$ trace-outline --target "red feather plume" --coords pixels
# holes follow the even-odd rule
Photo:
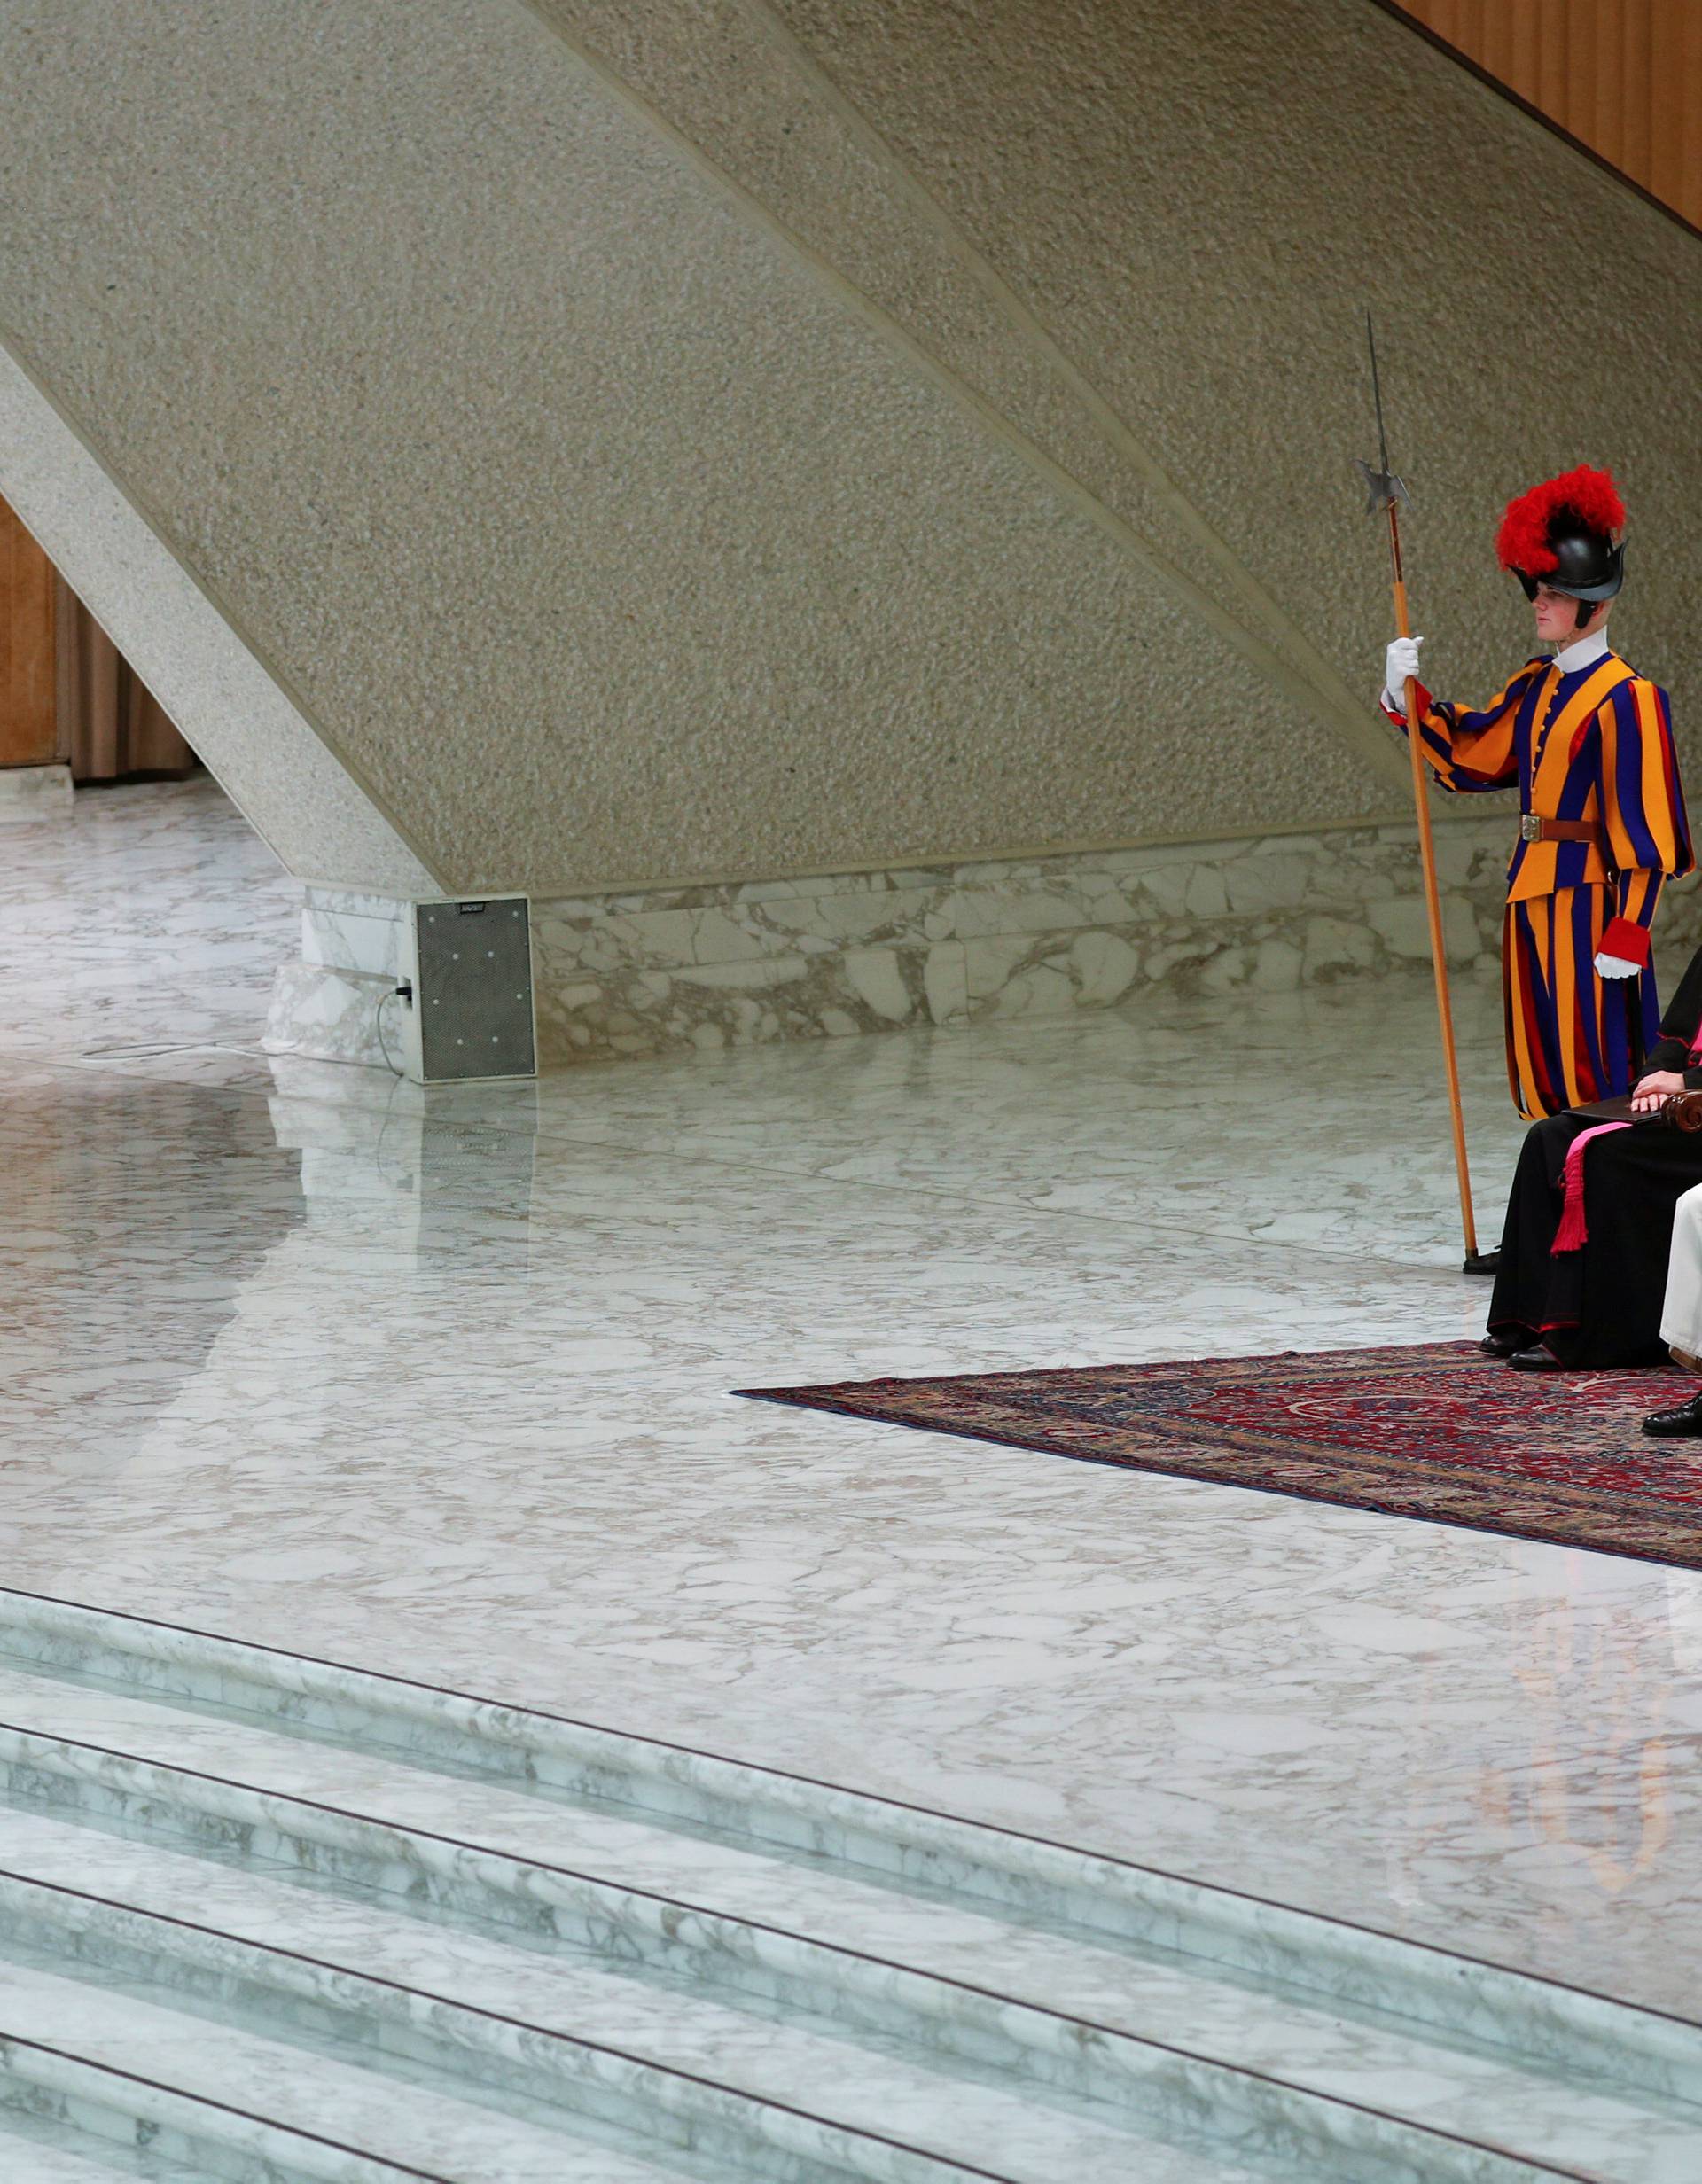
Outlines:
[[[1610,472],[1581,465],[1518,495],[1507,504],[1496,540],[1497,557],[1503,568],[1521,571],[1528,576],[1539,576],[1555,568],[1557,558],[1547,541],[1554,516],[1565,510],[1587,527],[1612,536],[1623,527],[1627,511]]]

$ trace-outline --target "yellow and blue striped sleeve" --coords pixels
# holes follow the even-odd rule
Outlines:
[[[1519,711],[1534,672],[1541,672],[1543,661],[1529,661],[1485,707],[1476,709],[1433,698],[1422,683],[1416,683],[1422,755],[1445,788],[1458,792],[1479,792],[1516,786],[1519,777],[1516,731]],[[1386,707],[1389,718],[1406,730],[1406,718]]]
[[[1680,875],[1691,870],[1694,861],[1666,692],[1651,682],[1636,676],[1620,685],[1600,710],[1600,806],[1609,866],[1622,876],[1640,872]]]

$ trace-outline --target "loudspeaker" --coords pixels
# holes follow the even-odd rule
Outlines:
[[[407,1074],[421,1082],[536,1075],[535,1004],[531,965],[528,901],[523,895],[469,901],[420,901],[411,905],[411,1002],[402,1012],[407,1026]]]

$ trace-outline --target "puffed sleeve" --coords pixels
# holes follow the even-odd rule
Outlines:
[[[1600,711],[1601,750],[1600,806],[1609,865],[1616,876],[1616,915],[1604,933],[1601,947],[1605,953],[1644,965],[1651,958],[1650,932],[1664,878],[1690,871],[1694,860],[1666,692],[1642,677],[1621,683]]]
[[[1458,792],[1484,792],[1517,786],[1519,774],[1515,732],[1518,713],[1533,675],[1543,671],[1545,661],[1530,660],[1486,706],[1476,709],[1434,698],[1422,683],[1414,683],[1418,709],[1421,754],[1445,788]],[[1389,719],[1404,731],[1408,726],[1404,714],[1386,703],[1383,709]]]

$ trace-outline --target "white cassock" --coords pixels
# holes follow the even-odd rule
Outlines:
[[[1692,1357],[1702,1356],[1702,1184],[1684,1192],[1676,1204],[1660,1331],[1662,1341]]]

